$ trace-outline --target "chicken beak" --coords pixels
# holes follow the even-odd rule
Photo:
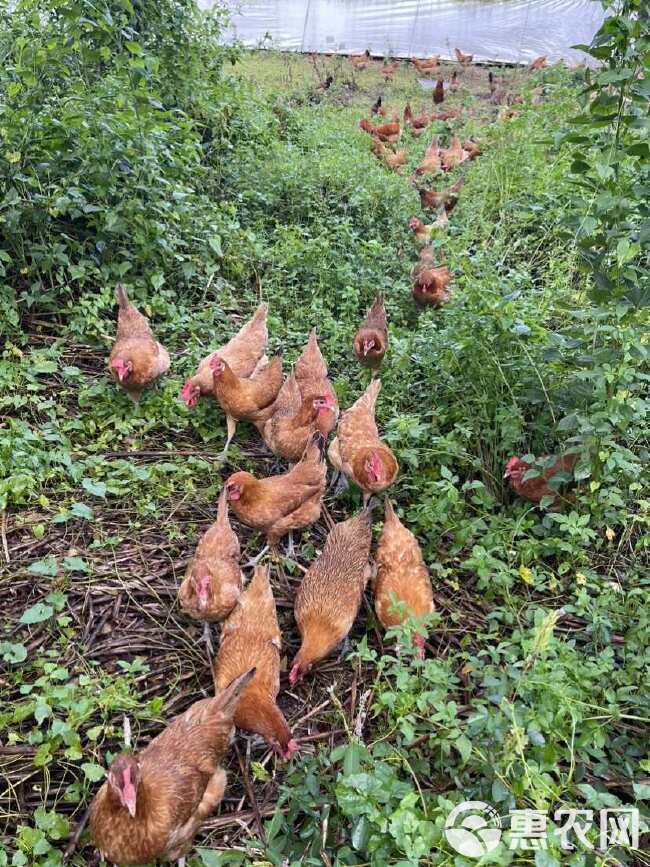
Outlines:
[[[123,806],[126,807],[131,817],[135,819],[137,807],[137,793],[136,789],[132,784],[128,784],[122,791],[121,800]]]

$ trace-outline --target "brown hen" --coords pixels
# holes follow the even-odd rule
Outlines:
[[[124,390],[133,402],[137,404],[144,388],[169,370],[170,360],[168,352],[155,338],[146,317],[140,313],[130,301],[125,288],[119,284],[115,291],[116,299],[119,305],[117,335],[109,357],[109,371],[112,377]]]
[[[274,402],[282,385],[282,356],[276,356],[265,366],[249,378],[238,378],[227,362],[222,359],[219,354],[215,354],[210,363],[213,379],[213,393],[216,400],[226,414],[227,430],[227,439],[224,450],[224,456],[236,431],[236,421],[257,421],[261,412]]]
[[[411,63],[421,72],[428,72],[437,67],[439,60],[439,56],[433,56],[429,58],[420,59],[415,57],[410,58]]]
[[[239,541],[229,522],[227,494],[224,487],[220,496],[216,520],[206,531],[199,541],[195,554],[179,589],[178,597],[181,609],[193,619],[208,622],[217,622],[225,618],[232,610],[242,592],[243,576],[239,563],[240,557],[240,546]]]
[[[328,369],[319,346],[315,329],[313,329],[301,354],[295,363],[294,373],[302,398],[319,398],[326,397],[331,408],[329,412],[321,413],[319,417],[318,428],[326,439],[335,426],[339,416],[339,408],[337,396],[332,384],[328,377]]]
[[[322,387],[322,394],[309,394],[302,396],[294,371],[285,380],[274,403],[256,424],[267,446],[276,456],[293,463],[298,462],[314,432],[319,431],[326,437],[335,425],[338,410],[332,389]]]
[[[258,479],[250,473],[241,471],[230,476],[225,485],[231,506],[240,521],[250,527],[265,532],[270,546],[275,549],[280,539],[293,530],[308,526],[320,518],[322,496],[326,486],[326,467],[324,457],[325,439],[320,432],[314,434],[301,459],[294,467],[284,474]]]
[[[256,674],[242,692],[234,718],[236,727],[261,735],[277,753],[288,760],[297,747],[285,718],[275,702],[280,688],[280,660],[281,638],[275,602],[269,581],[268,566],[256,566],[253,578],[223,626],[219,650],[214,669],[215,688],[219,689],[254,666]]]
[[[431,209],[436,210],[443,207],[447,213],[451,213],[458,201],[458,194],[463,184],[463,178],[460,178],[456,183],[440,191],[424,189],[419,190],[421,204],[424,209]]]
[[[431,122],[432,119],[430,114],[424,113],[418,116],[414,116],[409,102],[407,102],[404,109],[404,124],[410,128],[413,135],[418,136],[423,133],[426,128]]]
[[[510,486],[519,496],[537,504],[545,497],[553,497],[553,501],[550,506],[551,509],[558,509],[566,498],[562,496],[557,485],[550,484],[551,480],[560,473],[571,474],[579,458],[579,454],[574,453],[560,456],[549,466],[539,470],[537,476],[527,479],[525,477],[529,470],[533,470],[533,465],[517,457],[512,457],[507,461],[504,478],[509,480]]]
[[[423,559],[420,547],[414,535],[404,526],[396,515],[390,500],[386,497],[384,525],[376,553],[377,574],[374,582],[375,608],[379,620],[386,629],[401,624],[408,615],[419,617],[430,614],[433,610],[433,596],[429,573]],[[420,635],[415,635],[414,642],[419,649],[418,655],[424,657],[424,638]],[[405,611],[396,610],[395,604],[404,603]]]
[[[467,65],[471,63],[473,59],[473,54],[466,54],[462,52],[459,48],[454,49],[458,62],[464,65]]]
[[[195,834],[221,801],[226,787],[226,773],[221,765],[233,731],[233,718],[241,693],[255,673],[254,669],[239,677],[213,698],[199,701],[175,719],[140,753],[120,753],[111,763],[107,779],[96,794],[91,806],[89,823],[92,840],[107,861],[121,865],[143,865],[160,858],[178,859],[184,856],[190,848]]]
[[[381,388],[381,381],[377,378],[372,381],[364,393],[342,416],[339,423],[336,437],[329,448],[329,457],[333,466],[360,487],[364,495],[364,505],[372,494],[382,492],[391,486],[398,474],[399,466],[390,448],[380,439],[375,419],[375,408],[378,395]]]
[[[456,136],[452,138],[449,147],[440,151],[441,161],[442,167],[444,171],[450,171],[454,168],[470,158],[470,154],[465,150],[459,138]]]
[[[366,132],[377,137],[384,142],[394,142],[398,141],[401,135],[401,128],[399,122],[391,122],[382,124],[374,125],[367,119],[362,119],[359,123],[359,127]]]
[[[449,270],[445,265],[421,269],[413,279],[412,292],[414,299],[418,305],[440,307],[447,303],[451,297],[448,287],[451,277]]]
[[[201,396],[213,396],[213,378],[210,364],[214,356],[218,353],[221,359],[227,362],[234,374],[241,378],[249,377],[267,362],[265,354],[268,338],[267,316],[268,306],[265,302],[258,307],[253,316],[223,347],[210,353],[200,362],[196,373],[186,381],[181,391],[181,397],[190,408],[196,405]]]
[[[346,521],[336,524],[328,535],[322,552],[305,574],[295,599],[294,614],[302,639],[301,647],[293,662],[289,677],[290,683],[295,684],[318,662],[330,654],[338,644],[346,638],[352,628],[360,607],[364,590],[371,573],[369,557],[372,534],[372,510],[367,506],[362,513]]]
[[[383,294],[379,294],[370,308],[354,339],[353,348],[358,359],[361,364],[371,369],[373,378],[376,375],[387,349],[388,342],[387,319]]]

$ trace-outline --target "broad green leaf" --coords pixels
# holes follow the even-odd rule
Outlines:
[[[12,664],[21,663],[27,658],[27,649],[22,643],[11,643],[7,641],[0,641],[0,655],[4,661]]]
[[[54,610],[52,606],[39,602],[27,609],[22,615],[19,622],[26,625],[40,623],[52,617],[54,613]]]
[[[86,504],[78,502],[74,502],[71,508],[71,512],[75,517],[80,518],[86,520],[93,520],[94,516],[93,510],[86,505]]]
[[[53,577],[58,574],[58,566],[57,561],[52,555],[44,559],[34,562],[28,568],[28,572],[38,575]]]
[[[633,783],[633,788],[634,794],[636,799],[641,800],[650,800],[650,784],[642,783]]]
[[[89,567],[85,560],[77,556],[73,557],[64,557],[63,563],[65,570],[73,572],[90,572]]]
[[[88,478],[83,478],[81,483],[83,488],[92,495],[102,498],[106,497],[107,487],[103,481],[98,481]]]
[[[106,774],[105,770],[101,765],[91,762],[87,762],[80,765],[87,779],[92,782],[97,782],[102,779],[103,779]]]

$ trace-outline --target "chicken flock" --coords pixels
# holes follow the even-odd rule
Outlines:
[[[203,623],[214,683],[214,697],[196,702],[138,753],[126,751],[115,756],[90,809],[90,832],[95,844],[107,861],[122,865],[143,864],[164,857],[183,860],[201,824],[218,807],[227,786],[223,763],[234,727],[259,735],[279,757],[288,761],[300,748],[279,705],[282,640],[268,563],[279,560],[281,540],[287,539],[287,556],[293,557],[293,534],[324,517],[329,530],[325,543],[304,574],[294,600],[294,615],[302,643],[289,667],[288,680],[293,687],[345,642],[358,616],[367,585],[371,583],[377,619],[386,630],[413,619],[413,653],[425,656],[428,618],[435,608],[431,580],[418,540],[399,518],[387,492],[398,478],[399,462],[377,427],[376,408],[381,392],[380,369],[390,343],[384,296],[378,295],[359,327],[352,348],[358,362],[369,370],[369,385],[351,406],[342,413],[314,329],[309,335],[299,357],[285,378],[281,356],[267,357],[267,306],[263,302],[229,342],[204,357],[179,394],[190,411],[202,399],[211,399],[226,416],[226,453],[240,421],[254,425],[268,450],[288,468],[267,477],[239,470],[224,480],[214,523],[203,532],[178,591],[179,606],[188,617]],[[144,389],[170,369],[170,357],[121,285],[117,287],[118,328],[108,363],[110,376],[137,403]],[[457,201],[463,179],[440,191],[419,188],[422,207],[437,214],[431,226],[414,216],[409,225],[422,249],[411,273],[413,297],[419,305],[443,306],[449,298],[450,273],[429,244],[433,230],[446,222]],[[546,497],[554,508],[562,505],[554,477],[572,472],[578,456],[569,454],[545,462],[540,472],[527,460],[511,457],[504,476],[517,494],[537,504]],[[412,180],[448,171],[480,154],[480,142],[455,138],[443,149],[435,136]],[[335,524],[324,503],[328,458],[340,486],[352,483],[363,493],[363,510],[348,519]],[[398,119],[376,125],[365,119],[359,125],[373,137],[373,152],[391,168],[400,169],[402,156],[385,148],[399,141],[402,131]],[[244,525],[264,535],[267,544],[250,563],[242,564],[240,539],[230,523],[230,511]],[[403,112],[404,125],[416,136],[428,126],[434,115],[414,116],[408,103]],[[373,555],[373,516],[379,494],[385,494],[383,526]],[[448,83],[439,78],[433,93],[434,104],[444,103],[444,89],[458,86],[456,73]],[[222,623],[216,655],[210,637],[211,623]],[[437,58],[414,62],[420,72],[436,68]],[[369,62],[368,53],[349,59],[359,69]],[[373,107],[373,114],[386,117],[380,98]],[[384,78],[390,79],[397,65],[384,64]],[[456,52],[461,66],[471,62],[471,56]],[[243,572],[253,569],[248,583]]]
[[[428,179],[448,174],[465,162],[475,160],[481,153],[481,142],[473,138],[462,139],[454,134],[445,148],[440,144],[440,135],[436,133],[427,147],[421,160],[408,181],[418,190],[422,210],[433,212],[433,221],[428,224],[415,215],[408,224],[421,248],[417,261],[411,270],[412,294],[417,305],[441,307],[449,301],[451,276],[441,253],[437,255],[431,242],[436,231],[447,228],[450,214],[456,205],[463,182],[462,177],[449,186],[436,191],[427,186]],[[372,105],[370,113],[374,119],[362,118],[358,127],[372,137],[371,152],[390,170],[401,175],[408,160],[408,147],[397,148],[406,130],[411,138],[419,139],[433,123],[449,124],[462,114],[462,106],[439,108],[450,94],[454,94],[462,87],[458,68],[446,79],[439,69],[439,56],[423,59],[412,57],[409,62],[423,75],[437,75],[432,86],[432,107],[415,115],[409,101],[402,110],[385,106],[381,94]],[[504,105],[504,118],[517,113],[510,107],[521,101],[521,96],[511,91],[505,81],[488,71],[488,93],[484,96],[492,105]],[[401,63],[384,60],[381,71],[386,82],[390,82]],[[368,51],[362,55],[353,55],[348,59],[356,69],[364,69],[372,62]],[[461,72],[474,58],[456,47],[455,53]],[[532,72],[547,66],[546,57],[539,57],[528,66]]]

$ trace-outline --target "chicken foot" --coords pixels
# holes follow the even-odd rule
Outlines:
[[[287,544],[286,557],[291,560],[295,559],[295,549],[293,535],[293,531],[289,531]]]
[[[242,568],[255,568],[261,560],[269,551],[269,546],[265,545],[263,549],[259,553],[257,556],[251,559],[246,563],[244,564]]]

